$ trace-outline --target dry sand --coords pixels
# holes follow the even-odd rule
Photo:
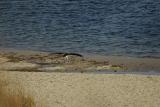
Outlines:
[[[108,58],[104,61],[92,60],[76,58],[66,62],[64,58],[58,55],[45,53],[40,54],[36,53],[36,54],[30,53],[32,54],[12,53],[6,53],[2,52],[0,55],[0,77],[8,80],[10,84],[9,85],[14,88],[14,84],[20,84],[24,88],[26,93],[28,93],[34,97],[37,103],[37,107],[40,107],[41,103],[46,107],[159,107],[160,103],[160,75],[145,75],[123,74],[99,74],[85,73],[89,69],[112,69],[113,64],[116,70],[125,68],[130,69],[142,69],[148,67],[147,69],[160,70],[160,59],[153,59],[151,60],[147,59],[133,60],[127,59],[126,62],[124,60],[116,59],[112,60]],[[67,73],[68,70],[72,70],[72,73]],[[84,71],[84,73],[77,72],[78,71]],[[132,66],[136,64],[138,66]],[[146,62],[149,61],[149,63]]]
[[[16,82],[21,84],[25,89],[27,93],[30,93],[30,95],[34,96],[37,102],[42,103],[47,107],[159,107],[160,103],[160,76],[135,75],[128,74],[124,75],[106,74],[99,74],[65,73],[56,73],[34,72],[10,72],[0,71],[0,76],[7,78],[12,82]]]

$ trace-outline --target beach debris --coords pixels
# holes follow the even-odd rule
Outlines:
[[[127,69],[122,66],[118,65],[104,65],[102,66],[98,66],[97,65],[96,70],[114,70],[115,71]]]
[[[83,68],[87,71],[92,71],[97,70],[97,68],[93,66],[85,68]]]
[[[61,70],[65,70],[65,68],[61,66],[57,66],[53,67],[43,67],[38,69],[38,70],[43,71],[52,71]]]
[[[100,61],[92,60],[88,60],[89,63],[93,65],[99,66],[104,65],[109,65],[109,61]]]
[[[111,65],[105,65],[103,66],[98,66],[97,65],[96,70],[107,70],[111,69]]]
[[[113,71],[122,70],[125,68],[123,66],[117,65],[112,65],[110,69],[115,70]]]

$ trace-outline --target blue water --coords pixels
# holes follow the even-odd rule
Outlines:
[[[138,57],[160,57],[160,0],[0,0],[0,48],[9,48],[31,50],[45,51],[56,52],[75,52],[96,54],[111,55],[133,56]]]

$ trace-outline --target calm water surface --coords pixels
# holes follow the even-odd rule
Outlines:
[[[22,49],[43,51],[60,52],[74,52],[87,53],[109,55],[136,56],[134,57],[160,57],[160,0],[0,0],[0,48],[7,48]]]

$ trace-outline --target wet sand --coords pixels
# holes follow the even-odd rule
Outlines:
[[[109,64],[118,65],[123,65],[129,69],[127,70],[132,72],[136,71],[142,72],[151,71],[160,71],[160,58],[143,58],[129,57],[125,56],[127,57],[121,56],[104,56],[100,55],[102,56],[98,55],[87,55],[88,58],[91,59],[99,61],[103,61],[107,60],[107,61],[111,63]]]
[[[114,73],[115,72],[129,72],[127,73],[134,72],[148,72],[152,71],[159,72],[160,70],[160,58],[135,58],[131,57],[115,56],[107,56],[89,55],[83,54],[82,53],[83,57],[81,57],[73,55],[65,56],[64,58],[64,55],[69,53],[54,53],[44,52],[30,51],[4,50],[0,50],[0,63],[2,62],[1,66],[0,64],[0,69],[2,70],[19,71],[26,71],[24,70],[33,71],[52,71],[71,72],[95,72],[107,71],[105,72],[110,71]]]
[[[37,107],[38,107],[43,103],[47,107],[110,107],[159,107],[160,103],[160,75],[150,75],[120,74],[110,74],[100,73],[101,70],[106,72],[109,71],[114,73],[121,72],[127,72],[127,74],[129,70],[153,70],[160,71],[159,59],[136,59],[128,58],[124,60],[123,58],[115,58],[108,57],[104,58],[92,57],[91,58],[84,56],[85,57],[70,56],[66,59],[63,54],[40,52],[7,52],[1,51],[0,56],[0,78],[4,78],[9,80],[8,81],[14,89],[14,84],[20,84],[24,88],[26,93],[28,93],[34,97],[37,103]],[[95,70],[97,73],[93,73]]]

